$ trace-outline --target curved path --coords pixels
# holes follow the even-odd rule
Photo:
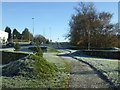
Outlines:
[[[69,84],[69,88],[110,88],[110,87],[109,83],[108,83],[99,77],[98,73],[95,71],[88,65],[73,58],[68,55],[70,54],[65,54],[69,52],[65,52],[58,55],[60,56],[67,62],[68,62],[71,68],[70,77]]]

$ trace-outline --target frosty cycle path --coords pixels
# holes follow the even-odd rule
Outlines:
[[[99,76],[98,72],[94,70],[88,65],[83,62],[81,62],[78,60],[74,58],[72,58],[68,53],[70,52],[66,52],[66,51],[64,52],[59,54],[58,56],[60,56],[70,65],[71,69],[70,75],[69,86],[67,87],[72,88],[110,88],[112,89],[110,84],[104,80]]]

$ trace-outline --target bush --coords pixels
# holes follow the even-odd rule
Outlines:
[[[43,53],[40,47],[39,46],[35,47],[38,49],[36,51],[38,52],[36,54],[32,56],[32,60],[35,60],[34,65],[34,69],[35,73],[39,74],[38,75],[38,78],[45,78],[50,77],[55,74],[56,71],[58,71],[58,69],[56,65],[49,62],[44,58],[43,57]]]
[[[47,39],[46,44],[49,44],[49,40],[48,41]]]
[[[40,47],[39,46],[35,47],[37,48],[37,52],[36,55],[42,57],[43,57],[43,53]]]
[[[42,78],[46,78],[51,76],[51,75],[55,74],[56,71],[58,71],[58,69],[56,65],[48,62],[47,60],[42,57],[35,55],[33,55],[32,58],[32,60],[35,60],[34,64],[34,68],[35,74],[36,72],[39,76],[38,77]]]
[[[19,43],[16,43],[14,47],[15,51],[20,51],[20,47]]]

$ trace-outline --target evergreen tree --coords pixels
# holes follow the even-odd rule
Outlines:
[[[5,29],[6,30],[4,31],[8,33],[8,41],[11,41],[12,37],[11,36],[11,31],[10,27],[7,26]]]
[[[18,29],[13,29],[13,39],[21,39],[20,34],[17,30]]]
[[[22,33],[22,39],[26,40],[30,40],[30,33],[28,29],[29,28],[25,28],[23,32]]]

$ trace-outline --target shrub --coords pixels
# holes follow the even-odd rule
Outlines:
[[[40,47],[39,46],[35,47],[37,48],[37,52],[36,55],[42,57],[43,57],[43,53]]]
[[[48,41],[47,39],[46,44],[49,44],[49,40]]]
[[[19,43],[15,43],[14,47],[15,51],[20,51],[20,47]]]
[[[30,47],[27,49],[29,49],[35,52],[38,52],[37,47]],[[43,52],[47,50],[47,47],[43,46],[45,47],[40,47]]]
[[[49,77],[54,74],[55,74],[56,71],[58,71],[58,69],[56,65],[49,62],[45,59],[42,57],[35,55],[33,55],[32,58],[32,60],[35,60],[34,65],[34,69],[35,73],[37,73],[40,79],[41,78],[45,78]]]

